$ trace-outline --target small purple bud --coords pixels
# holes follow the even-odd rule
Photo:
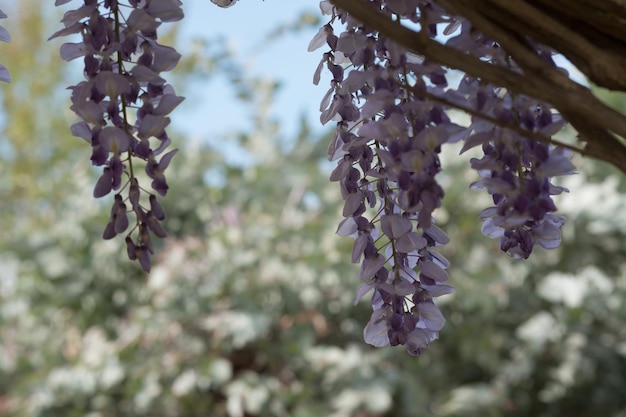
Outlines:
[[[125,240],[127,248],[127,254],[130,260],[136,260],[137,258],[137,248],[132,239],[129,234],[129,236],[126,236]]]
[[[122,233],[128,228],[129,224],[128,217],[126,211],[126,206],[123,202],[119,207],[117,213],[115,217],[115,232],[118,234]]]
[[[139,227],[139,239],[140,241],[143,245],[150,253],[154,253],[154,252],[151,239],[149,230],[146,224],[142,223]]]
[[[151,211],[158,220],[164,220],[165,216],[165,212],[162,207],[157,198],[155,195],[151,194],[149,198]]]
[[[133,210],[134,211],[138,211],[139,207],[140,191],[137,179],[134,177],[130,179],[129,194],[129,201],[131,202],[131,206]]]
[[[138,142],[134,148],[134,151],[135,155],[145,160],[149,159],[151,154],[150,149],[149,143],[147,139],[142,139],[139,143]]]
[[[111,168],[112,178],[112,188],[116,190],[120,188],[122,181],[122,174],[125,167],[120,158],[118,154],[113,155],[109,162],[109,167]]]
[[[117,193],[114,197],[114,203],[112,206],[110,215],[112,219],[115,215],[116,215],[120,207],[123,203],[123,199],[121,195],[122,194]]]
[[[94,145],[92,148],[92,154],[90,159],[91,161],[94,166],[100,166],[105,164],[107,160],[108,156],[108,152],[102,146],[98,144],[99,145]]]
[[[115,219],[111,219],[107,224],[103,232],[102,238],[106,240],[112,239],[116,236],[115,227]]]
[[[151,265],[150,256],[149,250],[144,246],[138,246],[135,251],[136,255],[136,257],[138,260],[142,269],[146,272],[150,272]]]
[[[92,195],[96,198],[102,197],[108,194],[112,189],[113,179],[113,175],[109,167],[105,167],[101,176],[97,182]]]
[[[168,235],[161,225],[159,221],[154,214],[150,211],[147,214],[147,225],[154,234],[159,237],[164,238]]]
[[[152,188],[160,194],[160,195],[165,196],[169,187],[168,186],[164,175],[161,174],[153,180],[151,184]]]

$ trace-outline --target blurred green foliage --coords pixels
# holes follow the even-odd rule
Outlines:
[[[451,278],[458,292],[443,299],[442,309],[448,320],[439,340],[419,358],[408,357],[401,348],[373,349],[362,342],[362,328],[369,316],[367,301],[353,307],[354,292],[358,286],[358,267],[349,263],[351,241],[333,235],[340,216],[340,196],[322,163],[328,138],[313,138],[303,121],[299,137],[278,140],[278,125],[266,116],[276,85],[268,81],[237,79],[254,112],[254,130],[237,134],[238,146],[255,158],[244,166],[228,165],[219,151],[188,139],[178,139],[181,149],[169,173],[171,191],[165,200],[170,236],[162,245],[150,277],[126,260],[122,242],[99,239],[110,208],[90,197],[96,173],[88,167],[88,148],[67,132],[70,121],[58,95],[65,78],[55,53],[43,41],[51,23],[34,1],[22,1],[13,24],[29,26],[29,40],[21,30],[8,51],[15,87],[1,89],[4,120],[0,158],[1,217],[0,252],[0,415],[17,417],[192,416],[353,416],[357,417],[390,416],[551,416],[626,416],[626,200],[620,192],[626,181],[614,171],[590,161],[581,162],[581,174],[566,180],[573,193],[557,202],[568,218],[561,249],[536,252],[531,262],[516,262],[497,252],[496,243],[480,235],[477,216],[486,198],[467,189],[470,175],[454,151],[445,155],[446,204],[437,217],[452,241],[442,252],[452,261]],[[200,52],[191,58],[216,72],[237,66],[230,56],[201,56]],[[186,63],[177,75],[182,81],[193,74],[194,64]]]

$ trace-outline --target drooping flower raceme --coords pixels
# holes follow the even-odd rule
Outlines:
[[[560,230],[565,221],[563,216],[553,214],[557,209],[551,196],[568,190],[551,183],[553,177],[572,174],[576,170],[570,159],[572,152],[534,138],[549,138],[565,126],[565,121],[550,105],[522,95],[515,95],[504,89],[484,84],[470,76],[465,76],[459,86],[457,101],[464,100],[463,104],[474,111],[462,152],[476,146],[482,145],[483,157],[471,159],[471,167],[477,171],[482,178],[470,185],[473,190],[487,190],[494,200],[494,206],[485,209],[478,218],[483,222],[482,232],[487,236],[500,239],[500,250],[517,259],[525,259],[529,257],[535,244],[550,250],[560,245]],[[458,20],[458,35],[450,38],[447,42],[449,46],[472,51],[494,65],[515,67],[515,62],[508,58],[497,43],[473,31],[469,22]],[[550,51],[538,47],[538,54],[555,67]],[[517,130],[509,127],[517,125]]]
[[[4,65],[0,64],[0,81],[6,82],[10,82],[11,80],[10,74],[8,70]],[[6,42],[10,42],[11,38],[9,33],[4,27],[0,25],[0,41]],[[4,19],[8,16],[0,9],[0,19]]]
[[[309,45],[309,51],[327,44],[328,48],[313,78],[316,83],[324,66],[332,73],[331,87],[321,102],[321,123],[337,120],[337,129],[329,149],[329,158],[339,162],[330,179],[339,182],[344,201],[343,219],[338,229],[338,235],[355,237],[351,261],[361,263],[360,279],[363,283],[357,292],[356,302],[371,290],[373,313],[364,331],[364,339],[373,346],[404,345],[410,354],[417,355],[436,338],[445,321],[433,299],[453,291],[445,270],[450,263],[433,248],[448,243],[448,237],[435,223],[432,212],[441,205],[444,191],[435,178],[441,168],[439,154],[444,143],[458,140],[463,129],[450,120],[443,105],[419,96],[416,92],[443,93],[448,85],[444,70],[407,51],[323,1],[321,10],[331,16],[330,22],[323,27]],[[391,2],[371,1],[372,6],[386,14],[416,22],[419,18],[417,1],[411,2],[411,7],[394,7]],[[345,26],[339,36],[334,34],[335,22]],[[343,69],[350,67],[347,77]]]
[[[183,100],[160,74],[174,68],[181,56],[174,49],[157,43],[157,30],[162,22],[178,21],[183,18],[180,0],[129,0],[124,2],[116,0],[84,0],[79,8],[66,12],[62,20],[64,28],[52,35],[50,39],[79,33],[83,39],[77,43],[68,42],[61,46],[61,57],[68,61],[78,58],[83,59],[85,80],[71,88],[71,108],[81,120],[70,127],[73,134],[86,140],[92,147],[91,163],[104,169],[94,188],[94,197],[98,198],[115,192],[111,214],[103,234],[105,240],[126,232],[125,238],[129,259],[138,261],[143,270],[150,271],[150,257],[154,251],[151,236],[165,237],[166,233],[160,222],[166,217],[156,195],[166,196],[168,186],[164,173],[177,150],[165,151],[172,142],[165,130],[170,122],[168,114]],[[138,183],[137,170],[140,163],[145,165],[145,172],[151,180],[151,191]],[[72,0],[56,0],[57,7]],[[132,226],[128,214],[133,216]]]
[[[535,243],[549,250],[560,245],[560,230],[566,218],[552,213],[557,210],[551,196],[567,190],[563,187],[552,185],[551,177],[573,174],[574,167],[570,160],[571,152],[567,150],[536,141],[530,140],[517,133],[493,125],[483,127],[488,130],[475,132],[475,136],[485,132],[491,139],[482,145],[484,156],[479,159],[475,158],[471,159],[471,166],[479,172],[481,179],[472,183],[471,188],[477,190],[486,189],[492,196],[495,205],[484,210],[479,217],[483,222],[482,232],[487,236],[500,239],[500,249],[516,259],[529,258]],[[527,119],[533,126],[528,129],[553,129],[552,114],[544,108],[538,106],[534,108],[535,114]],[[514,106],[511,110],[519,115],[533,110]]]
[[[564,190],[550,183],[550,177],[570,172],[573,168],[566,152],[531,138],[509,127],[517,124],[528,131],[549,137],[563,126],[562,120],[548,106],[465,77],[459,85],[450,86],[446,69],[401,47],[332,5],[330,1],[321,1],[321,11],[331,17],[309,44],[309,51],[328,46],[312,80],[317,84],[325,67],[331,75],[330,88],[320,103],[321,123],[335,121],[338,127],[329,147],[329,159],[338,161],[330,179],[338,182],[344,199],[343,219],[337,234],[354,238],[352,261],[361,263],[360,278],[363,283],[358,290],[355,302],[371,291],[372,315],[364,330],[365,341],[375,346],[404,345],[410,354],[417,355],[436,338],[445,321],[433,300],[454,290],[447,282],[448,261],[433,248],[448,243],[448,237],[435,223],[433,213],[440,205],[445,193],[435,177],[441,169],[439,154],[444,144],[465,140],[464,150],[483,144],[485,158],[471,161],[483,178],[473,184],[473,188],[485,188],[493,195],[496,206],[481,213],[484,234],[501,238],[501,249],[514,257],[527,257],[534,243],[550,248],[558,243],[562,218],[551,213],[556,210],[550,196]],[[515,65],[496,44],[474,33],[467,22],[451,15],[433,2],[426,0],[370,0],[369,5],[379,12],[418,28],[425,35],[434,39],[442,35],[450,46],[462,49],[496,65]],[[469,126],[459,126],[447,116],[449,108],[466,108],[476,115]]]

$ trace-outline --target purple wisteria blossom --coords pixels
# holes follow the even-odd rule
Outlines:
[[[356,302],[370,292],[373,311],[364,331],[365,341],[374,346],[404,345],[410,354],[418,355],[437,337],[445,322],[433,299],[453,291],[446,270],[450,263],[434,249],[448,243],[448,237],[436,224],[433,214],[440,205],[445,192],[436,179],[442,168],[439,155],[444,144],[464,141],[463,151],[481,145],[485,156],[470,162],[483,178],[471,184],[474,189],[487,189],[493,196],[495,205],[482,212],[483,234],[501,239],[501,250],[516,258],[527,258],[535,244],[548,248],[558,247],[563,218],[552,213],[557,210],[550,196],[565,190],[551,183],[551,177],[572,173],[573,169],[568,152],[549,144],[551,136],[564,126],[564,121],[549,105],[499,89],[467,76],[458,84],[450,85],[447,69],[401,47],[334,6],[330,1],[320,1],[322,13],[331,17],[310,42],[309,51],[327,47],[312,78],[317,85],[325,68],[331,76],[330,87],[320,103],[321,123],[336,122],[336,131],[328,150],[329,159],[338,161],[329,179],[338,182],[344,199],[343,219],[337,230],[338,235],[354,237],[352,261],[361,264],[361,286],[357,291]],[[501,47],[472,29],[468,21],[449,14],[432,0],[369,0],[370,7],[394,20],[418,27],[422,35],[475,55],[495,65],[516,65]],[[462,109],[472,113],[472,122],[466,126],[457,125],[448,115],[449,109]],[[549,51],[543,51],[546,60],[551,60]]]
[[[448,276],[445,270],[450,263],[433,248],[448,243],[448,237],[435,223],[433,213],[440,205],[445,192],[435,179],[441,168],[439,154],[443,144],[459,140],[462,128],[451,121],[442,105],[416,94],[419,90],[441,95],[447,86],[446,71],[412,54],[323,1],[320,9],[331,18],[310,43],[309,51],[325,45],[329,47],[314,75],[314,83],[319,82],[321,71],[326,67],[332,76],[331,86],[321,103],[321,123],[336,121],[337,129],[329,148],[329,158],[339,162],[330,179],[338,182],[344,199],[343,219],[338,229],[338,235],[355,237],[351,261],[361,263],[360,279],[363,283],[357,292],[355,303],[371,291],[373,313],[364,331],[365,341],[375,346],[404,345],[410,354],[419,355],[436,337],[446,321],[432,299],[453,292],[453,287],[446,283]],[[401,7],[394,2],[372,1],[372,6],[384,13],[403,19],[418,21],[420,1],[407,1]],[[333,24],[341,24],[344,28],[340,35],[335,34]]]
[[[171,123],[167,115],[183,101],[160,74],[174,68],[181,57],[176,50],[157,43],[157,29],[164,22],[178,21],[183,18],[180,0],[129,0],[125,2],[114,0],[85,0],[79,8],[66,12],[62,20],[64,27],[49,38],[77,34],[81,35],[81,41],[64,43],[61,47],[61,57],[67,61],[79,58],[83,59],[85,80],[71,87],[71,108],[81,120],[70,127],[73,134],[86,140],[92,147],[91,163],[103,167],[102,174],[96,183],[93,194],[97,199],[115,191],[111,215],[103,233],[104,240],[126,232],[127,253],[131,260],[137,260],[143,270],[149,271],[151,266],[150,255],[154,253],[151,234],[164,238],[167,234],[161,224],[165,214],[154,193],[139,184],[136,171],[141,163],[152,180],[151,189],[163,197],[168,189],[165,172],[177,150],[165,151],[172,142],[165,129]],[[68,4],[69,0],[56,0],[56,5]],[[133,222],[129,220],[128,213],[134,214]]]
[[[567,190],[551,183],[551,177],[572,174],[575,168],[569,159],[570,152],[550,145],[528,140],[518,135],[510,134],[497,140],[483,145],[484,156],[480,159],[471,159],[471,166],[478,171],[482,179],[471,183],[472,189],[478,190],[485,189],[492,195],[495,206],[483,210],[479,217],[483,222],[482,233],[490,237],[500,239],[500,249],[516,259],[529,258],[535,243],[549,250],[558,247],[560,243],[560,230],[566,218],[551,213],[557,210],[551,196]],[[495,136],[501,133],[499,128],[493,127]]]
[[[493,198],[494,206],[485,209],[478,218],[483,222],[482,232],[487,236],[499,239],[501,250],[516,259],[528,259],[535,244],[550,250],[560,245],[560,230],[565,221],[563,216],[553,214],[557,209],[551,197],[568,190],[551,183],[553,177],[573,174],[576,168],[570,160],[572,152],[537,139],[551,137],[565,126],[566,122],[550,105],[521,95],[514,95],[504,89],[484,84],[470,76],[465,76],[456,93],[466,100],[465,105],[480,113],[473,115],[472,122],[467,129],[468,134],[462,151],[481,145],[484,157],[471,159],[471,166],[482,178],[469,186],[475,190],[486,190]],[[473,51],[494,65],[516,67],[515,62],[508,58],[496,43],[472,30],[468,21],[458,21],[459,33],[447,41],[447,45]],[[555,66],[549,51],[542,50],[542,55],[546,61]],[[519,129],[510,129],[515,124]]]
[[[7,82],[7,83],[11,81],[11,77],[8,69],[4,65],[0,64],[0,81]],[[5,42],[10,42],[11,38],[10,34],[4,27],[0,25],[0,41]],[[8,16],[0,9],[0,19],[4,19]]]

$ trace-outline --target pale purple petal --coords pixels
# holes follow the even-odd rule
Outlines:
[[[174,149],[163,156],[160,161],[158,169],[162,172],[166,170],[166,169],[169,165],[172,159],[178,151],[178,149]]]
[[[170,22],[182,20],[184,16],[181,6],[182,3],[178,0],[161,0],[159,1],[154,1],[150,2],[146,10],[153,16],[158,18],[165,22]]]
[[[391,239],[396,239],[405,235],[412,230],[412,222],[408,219],[396,214],[382,216],[381,221],[381,228],[384,234],[388,236]]]
[[[374,288],[371,284],[363,284],[357,289],[354,302],[353,303],[355,306],[361,300],[364,295],[365,295]]]
[[[161,85],[165,84],[165,79],[159,76],[158,73],[147,67],[143,65],[137,65],[132,68],[130,72],[135,78],[139,82],[147,82],[151,83],[155,85]]]
[[[172,70],[178,63],[180,61],[181,55],[175,49],[171,47],[158,44],[155,43],[152,48],[154,55],[154,59],[151,68],[152,70],[157,72],[168,71]]]
[[[56,32],[47,39],[48,41],[54,39],[58,37],[66,36],[71,34],[80,33],[83,28],[84,27],[82,23],[78,22],[75,23]]]
[[[138,129],[138,133],[139,138],[143,139],[147,139],[151,137],[155,137],[161,135],[164,130],[169,124],[171,120],[167,117],[149,114],[143,117],[139,123]]]
[[[421,303],[417,306],[419,313],[420,318],[422,322],[426,329],[433,331],[438,331],[442,329],[446,321],[443,315],[439,309],[434,303],[430,302]]]
[[[377,309],[379,310],[374,310],[369,321],[365,327],[363,333],[365,342],[373,346],[378,347],[388,346],[390,342],[388,336],[389,325],[385,317],[386,309]]]
[[[311,40],[307,48],[307,51],[310,52],[314,51],[322,46],[326,43],[326,40],[329,35],[329,33],[332,34],[332,27],[329,25],[325,25],[320,28],[316,34]]]
[[[448,281],[449,277],[446,271],[437,265],[433,262],[429,261],[420,262],[421,273],[425,276],[435,281],[439,282],[443,282]]]
[[[152,32],[156,30],[160,25],[160,23],[156,21],[155,17],[144,10],[145,9],[135,8],[130,14],[127,20],[127,30],[135,32],[143,31]]]
[[[99,135],[100,144],[109,152],[112,152],[116,154],[127,151],[130,148],[132,139],[125,131],[117,127],[107,126],[102,129]]]
[[[355,240],[353,245],[352,254],[352,263],[358,263],[366,248],[369,240],[367,234],[360,234]]]
[[[434,285],[422,285],[421,287],[427,292],[430,297],[435,298],[445,295],[453,293],[455,289],[452,285],[446,284],[436,284]]]
[[[385,259],[382,255],[378,254],[374,257],[366,258],[363,262],[361,266],[360,277],[363,281],[367,281],[373,277],[385,264]]]
[[[74,59],[85,55],[88,53],[88,49],[83,42],[77,43],[72,43],[68,42],[63,44],[60,49],[60,54],[62,59],[66,61],[70,61]]]
[[[109,71],[102,71],[96,76],[94,80],[96,88],[102,94],[114,98],[121,95],[130,93],[131,87],[127,78],[120,74]]]
[[[73,124],[70,128],[71,133],[75,136],[85,139],[87,142],[92,143],[92,133],[90,128],[88,124],[84,121],[80,121]]]
[[[413,355],[419,355],[421,349],[428,347],[431,340],[430,336],[428,332],[422,329],[417,328],[409,332],[406,344],[406,348],[409,353]]]
[[[357,232],[357,224],[353,217],[348,217],[341,221],[337,229],[336,234],[340,236],[351,236]]]
[[[158,104],[153,113],[156,116],[163,116],[168,114],[176,108],[185,98],[180,96],[177,96],[173,94],[165,94],[161,99]]]
[[[345,200],[343,210],[343,216],[346,217],[351,216],[360,208],[363,203],[365,197],[362,192],[356,192],[348,195]]]

